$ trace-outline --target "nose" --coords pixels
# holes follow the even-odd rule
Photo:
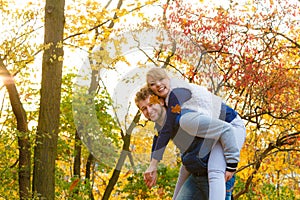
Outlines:
[[[151,107],[147,106],[147,112],[149,115],[151,111]]]
[[[151,112],[151,108],[147,107],[144,111],[144,114],[147,119],[150,119]]]
[[[160,86],[161,84],[161,83],[158,79],[155,83],[156,86]]]

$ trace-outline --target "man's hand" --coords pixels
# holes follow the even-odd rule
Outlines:
[[[231,172],[227,171],[225,173],[225,182],[226,182],[232,178],[235,172]]]
[[[149,166],[149,167],[144,174],[144,181],[148,188],[150,189],[156,184],[157,178],[157,168],[155,167]]]

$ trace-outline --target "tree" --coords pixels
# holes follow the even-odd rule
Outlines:
[[[112,19],[102,19],[104,18],[97,19],[97,23],[99,19],[101,24],[93,24],[93,20],[91,23],[92,27],[88,29],[89,32],[93,31],[93,42],[89,48],[88,52],[92,52],[93,48],[97,47],[97,42],[100,43],[100,49],[104,50],[102,46],[104,40],[109,38],[116,21],[130,13],[140,9],[143,5],[142,6],[137,3],[137,7],[129,11],[124,10],[126,9],[120,10],[124,0],[119,0],[118,2]],[[108,199],[111,195],[116,184],[120,176],[122,167],[127,156],[131,159],[130,150],[129,148],[130,144],[130,139],[131,133],[134,127],[135,127],[140,115],[138,112],[130,126],[127,130],[120,130],[121,138],[123,142],[122,152],[117,162],[116,166],[104,192],[102,199]],[[90,79],[91,81],[90,86],[88,90],[89,97],[87,97],[87,102],[89,102],[84,104],[89,104],[95,100],[93,98],[97,91],[101,91],[97,82],[97,75],[99,72],[99,68],[103,67],[102,62],[97,60],[97,65],[92,65],[90,70],[92,70]],[[89,158],[86,165],[86,181],[89,181],[90,177],[90,171],[91,163],[95,162],[95,157],[92,155],[96,152],[91,152],[88,158]],[[81,125],[77,126],[77,129],[81,129],[84,120],[84,116],[87,112],[80,116],[79,122]],[[78,130],[78,133],[81,134],[81,137],[87,136],[86,134],[87,130]],[[67,39],[82,35],[82,33],[78,33],[70,36],[65,39]],[[101,12],[105,13],[108,6],[111,2],[111,0],[105,7]],[[90,113],[87,116],[86,121],[94,114]],[[96,61],[92,60],[90,55],[89,58],[89,62],[92,63]],[[89,135],[90,141],[95,140],[91,137]],[[150,1],[144,4],[146,5],[152,3]],[[93,142],[99,146],[100,146],[97,141]],[[91,190],[91,198],[95,198],[93,196]],[[99,134],[93,134],[98,136]],[[84,142],[87,144],[90,142]],[[106,23],[108,24],[106,28]],[[122,126],[119,124],[120,128]],[[83,95],[79,95],[82,97]]]
[[[42,72],[41,94],[39,118],[36,139],[36,145],[34,151],[33,187],[33,192],[37,194],[39,197],[49,199],[55,199],[55,164],[57,149],[57,145],[59,125],[60,105],[61,92],[63,53],[63,43],[62,45],[64,26],[64,10],[65,0],[47,0],[45,7],[45,27],[44,44],[48,46],[43,55]]]
[[[92,195],[96,198],[131,198],[130,191],[138,188],[143,190],[137,195],[147,195],[151,198],[164,198],[164,192],[168,197],[172,191],[169,187],[169,176],[159,189],[150,191],[138,185],[143,182],[141,174],[136,174],[132,167],[137,167],[137,172],[149,159],[146,145],[150,145],[153,132],[146,132],[147,138],[135,138],[136,126],[133,131],[127,128],[121,130],[121,125],[116,126],[108,108],[111,103],[110,98],[96,78],[87,90],[89,94],[86,99],[83,94],[79,107],[86,115],[79,116],[83,125],[99,123],[99,127],[91,127],[87,129],[75,128],[76,121],[71,107],[74,103],[72,88],[73,74],[68,70],[74,66],[79,67],[77,63],[64,62],[66,69],[63,83],[67,78],[68,84],[59,89],[60,73],[53,78],[54,71],[60,67],[62,56],[66,59],[66,52],[79,49],[89,55],[96,46],[102,47],[109,64],[94,66],[91,81],[98,73],[99,67],[115,70],[116,62],[131,63],[124,57],[112,58],[105,53],[109,51],[103,42],[112,38],[116,49],[121,49],[123,40],[115,40],[114,36],[129,32],[133,34],[145,29],[162,27],[175,37],[183,34],[187,40],[171,44],[167,50],[160,46],[147,55],[139,45],[135,46],[148,58],[147,62],[141,61],[137,66],[142,66],[149,61],[176,71],[189,81],[204,85],[203,79],[210,81],[218,76],[211,89],[226,98],[229,104],[239,112],[247,124],[247,140],[242,153],[235,193],[239,199],[290,198],[299,198],[299,90],[299,23],[296,18],[299,14],[299,5],[286,1],[254,1],[245,5],[233,0],[225,7],[211,7],[203,1],[198,5],[188,6],[189,1],[159,1],[155,0],[117,1],[95,1],[91,0],[66,3],[65,16],[64,37],[51,40],[46,34],[60,35],[61,31],[57,30],[63,21],[54,19],[54,14],[61,5],[57,0],[49,8],[31,0],[21,8],[10,9],[16,2],[2,2],[0,10],[6,13],[2,16],[1,43],[1,74],[14,80],[15,88],[4,81],[9,97],[14,97],[8,107],[6,102],[1,105],[1,116],[0,153],[1,157],[0,168],[1,181],[0,192],[2,198],[17,198],[18,186],[20,199],[30,195],[30,160],[25,160],[23,169],[22,159],[30,156],[31,148],[35,146],[33,190],[44,197],[55,189],[57,197],[90,199]],[[45,48],[40,106],[38,102],[40,83],[35,80],[39,78],[40,65],[32,62],[38,60],[37,54]],[[45,45],[40,44],[38,31],[44,18],[39,12],[45,7],[47,15],[45,33]],[[58,89],[63,93],[60,106],[62,115],[58,115]],[[113,144],[106,149],[106,144],[98,142],[100,128],[103,141]],[[127,123],[132,128],[137,125],[134,116]],[[74,135],[79,136],[91,132],[95,137],[77,137],[74,142]],[[60,25],[49,30],[49,19]],[[38,122],[37,138],[31,137],[35,130],[35,122]],[[52,55],[52,62],[46,62],[46,54]],[[51,186],[42,190],[46,179]],[[203,71],[204,66],[210,66],[212,71]],[[126,177],[138,177],[136,183]],[[90,121],[90,113],[95,117],[95,121]],[[123,152],[114,156],[111,151]],[[124,162],[128,155],[131,163]],[[169,153],[173,161],[174,150]],[[65,55],[60,51],[64,45]],[[49,102],[45,99],[56,96]],[[185,46],[191,40],[193,45]],[[10,100],[4,96],[3,102]],[[39,122],[36,118],[39,109]],[[61,123],[57,126],[58,116]],[[80,145],[80,139],[86,146]],[[95,112],[88,112],[91,107]],[[167,163],[174,168],[174,163]],[[134,42],[142,44],[143,40]],[[134,183],[128,186],[128,181]]]
[[[102,7],[97,5],[101,4],[102,6],[102,2],[95,2],[89,1],[82,7],[86,7],[90,15],[90,19],[85,12],[82,16],[78,15],[78,11],[82,11],[82,8],[77,8],[72,10],[73,4],[67,8],[71,10],[68,16],[69,21],[70,20],[75,23],[67,23],[68,32],[65,32],[65,38],[62,40],[70,47],[77,47],[84,48],[90,45],[89,35],[92,31],[100,35],[99,39],[96,38],[97,42],[101,41],[101,39],[106,37],[112,27],[108,28],[103,25],[109,24],[113,24],[118,22],[119,18],[126,14],[135,12],[146,5],[156,1],[146,1],[145,5],[141,5],[139,1],[135,2],[135,4],[130,4],[128,10],[122,9],[118,9],[112,10],[115,12],[114,17],[110,17],[107,13],[109,13],[106,6],[104,10],[103,8],[103,13],[99,12],[95,16],[95,10]],[[43,186],[40,180],[45,179],[44,174],[37,174],[40,172],[47,173],[47,169],[43,170],[40,168],[47,165],[39,164],[41,162],[45,162],[46,158],[42,160],[43,156],[48,154],[44,154],[46,150],[42,148],[47,145],[46,141],[55,143],[56,137],[55,129],[56,117],[51,118],[50,120],[53,120],[54,123],[52,123],[54,132],[50,132],[51,138],[42,136],[47,135],[46,131],[50,131],[51,127],[48,130],[47,128],[49,124],[43,118],[46,109],[45,102],[46,102],[45,98],[49,97],[52,91],[47,94],[47,88],[49,85],[45,86],[44,79],[45,81],[45,73],[49,72],[48,68],[43,71],[43,80],[41,94],[42,98],[40,102],[40,115],[37,135],[36,140],[34,167],[33,188],[34,192],[42,193],[39,191]],[[33,52],[31,50],[28,46],[26,48],[22,48],[22,52],[19,43],[13,43],[16,41],[12,39],[12,41],[5,43],[2,47],[6,45],[10,47],[14,47],[8,52],[14,52],[19,53],[21,58],[25,58],[25,56],[32,56],[23,62],[22,59],[19,63],[23,66],[27,62],[31,62],[40,50]],[[57,64],[57,60],[61,60],[62,57],[59,57],[59,51],[61,43],[57,43],[58,45],[55,44],[56,40],[52,43],[46,44],[46,36],[45,39],[45,54],[56,50],[55,54],[52,54],[52,61],[54,62],[48,64],[53,66]],[[15,34],[19,34],[22,36],[30,36],[35,39],[31,40],[32,47],[36,47],[39,45],[36,39],[37,35],[33,34],[35,29],[31,29],[23,35],[20,31],[24,27],[18,28],[13,26],[16,24],[8,24],[17,30]],[[37,22],[39,18],[32,18],[32,16],[37,16],[31,12],[24,12],[18,10],[13,13],[25,13],[21,19],[23,19],[28,23],[33,24]],[[87,22],[91,24],[87,25],[86,23],[80,23],[80,27],[74,29],[74,27],[78,27],[78,21],[82,22],[82,18],[78,19],[77,16],[92,20],[87,20]],[[23,94],[31,104],[30,99],[26,97],[32,94],[25,94],[29,90],[25,90],[22,86],[21,94],[21,98]],[[57,7],[50,7],[47,12],[50,16],[57,9],[51,10]],[[46,26],[45,29],[45,34],[50,34],[56,31],[56,29],[51,29],[51,32],[46,31]],[[13,69],[11,74],[16,75],[19,69],[17,68],[15,72]],[[42,7],[39,5],[33,5],[37,8],[42,10]],[[43,65],[43,69],[47,63],[44,58]],[[55,78],[51,80],[59,81],[60,78],[57,79],[60,75]],[[13,171],[15,165],[14,163],[10,165]],[[57,109],[49,107],[50,111],[54,111]],[[31,1],[25,7],[33,4]],[[53,157],[47,161],[53,162]],[[13,48],[15,48],[14,44],[16,44],[18,51]],[[12,59],[12,54],[7,57]],[[17,35],[17,39],[23,38]],[[36,72],[38,70],[33,70],[32,74]],[[107,6],[109,5],[111,1],[108,1]],[[18,19],[21,17],[11,17]],[[76,172],[78,175],[78,166]],[[51,182],[53,179],[47,179]],[[47,189],[52,189],[52,187],[48,187]],[[75,15],[73,11],[77,11]],[[56,93],[52,93],[53,95],[57,95]],[[13,122],[9,124],[13,126]],[[76,7],[80,4],[75,4]],[[28,70],[28,75],[31,72]],[[56,102],[53,106],[56,107]],[[58,169],[62,166],[57,166]],[[23,40],[19,42],[22,44]],[[50,20],[46,20],[46,24],[47,22]],[[68,45],[68,41],[71,41]],[[95,43],[93,40],[93,46]],[[1,148],[5,148],[2,145]],[[49,150],[49,154],[52,152]],[[65,156],[64,154],[59,156]],[[4,185],[8,187],[10,185]],[[26,18],[28,14],[28,19]],[[73,25],[72,27],[68,25]],[[105,109],[104,107],[100,109]],[[44,116],[49,116],[48,114]],[[51,168],[51,165],[48,167]],[[5,170],[2,172],[5,173]],[[31,177],[27,177],[28,179]],[[59,22],[59,20],[56,21]],[[59,33],[59,31],[56,32]]]
[[[16,121],[17,126],[16,127],[8,125],[8,127],[12,127],[14,137],[16,137],[18,142],[18,160],[10,167],[18,166],[18,183],[20,199],[26,199],[30,198],[31,194],[31,153],[30,132],[28,128],[28,122],[27,111],[25,110],[22,87],[20,87],[19,83],[16,79],[17,75],[24,76],[24,82],[26,82],[26,70],[30,70],[28,66],[34,59],[34,56],[40,52],[40,49],[33,45],[30,45],[31,36],[39,29],[35,24],[30,22],[39,14],[37,12],[24,9],[18,10],[12,14],[7,3],[2,3],[1,12],[4,13],[1,23],[3,28],[3,36],[6,32],[11,34],[1,40],[1,51],[3,52],[0,58],[0,70],[3,81],[9,95],[9,99]],[[1,114],[6,113],[6,112],[1,105]],[[21,19],[22,23],[16,23],[15,19]],[[11,26],[14,22],[16,26]],[[3,104],[6,104],[3,99]],[[29,92],[27,95],[30,96]]]
[[[4,64],[3,60],[0,59],[0,69],[2,77],[4,77],[4,83],[6,87],[9,94],[10,100],[14,114],[17,120],[17,131],[20,133],[17,133],[19,153],[19,160],[18,158],[19,166],[19,191],[20,199],[28,199],[30,196],[30,189],[31,159],[31,153],[30,149],[31,145],[29,140],[27,116],[26,115],[25,110],[20,100],[19,94],[18,92],[12,76],[7,69]]]
[[[197,44],[203,46],[209,56],[214,59],[217,65],[213,71],[223,75],[217,85],[222,87],[229,104],[236,108],[247,123],[247,140],[242,154],[239,174],[245,183],[244,188],[237,192],[236,198],[241,197],[252,189],[260,186],[262,182],[269,182],[273,184],[278,184],[278,178],[271,180],[267,178],[279,167],[283,167],[280,171],[285,178],[280,184],[292,184],[296,193],[298,187],[294,181],[299,179],[299,171],[295,160],[299,155],[299,106],[299,68],[299,33],[299,23],[296,18],[299,14],[299,4],[286,1],[277,2],[271,1],[253,1],[249,4],[243,5],[236,1],[231,1],[227,8],[220,7],[210,7],[204,4],[198,7],[193,7],[180,0],[174,2],[169,8],[168,27],[175,31],[179,30]],[[191,81],[199,83],[207,77],[200,73],[202,65],[182,68]],[[279,160],[284,160],[286,165],[278,167]],[[265,170],[265,165],[267,161],[269,170]]]

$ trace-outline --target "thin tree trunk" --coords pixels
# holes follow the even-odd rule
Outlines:
[[[140,118],[140,112],[137,112],[134,118],[129,127],[126,131],[126,134],[122,137],[123,143],[122,152],[119,158],[116,166],[110,179],[103,196],[102,200],[108,200],[113,190],[113,189],[119,178],[122,167],[124,164],[127,155],[128,157],[130,153],[130,151],[129,149],[132,132],[134,128],[138,122]]]
[[[81,150],[82,146],[81,146],[82,144],[80,138],[78,134],[79,134],[77,130],[75,134],[75,141],[74,152],[75,156],[74,154],[73,172],[73,176],[80,180],[80,175],[81,159]],[[80,190],[76,189],[74,190],[74,194],[78,195]]]
[[[16,118],[17,122],[17,129],[20,133],[17,133],[18,137],[19,159],[19,193],[20,199],[29,199],[30,195],[30,190],[31,186],[30,185],[31,163],[30,161],[31,157],[31,149],[30,151],[31,146],[29,140],[27,119],[25,110],[20,100],[20,97],[18,92],[13,78],[5,66],[2,60],[0,60],[0,70],[1,74],[4,78],[4,83],[7,89],[9,96],[13,112]]]
[[[88,180],[88,184],[90,188],[89,187],[89,191],[90,195],[89,195],[91,200],[94,200],[93,192],[92,188],[90,184],[91,176],[91,168],[93,165],[94,161],[94,157],[90,152],[87,160],[86,167],[85,183],[87,183]]]
[[[86,184],[88,180],[89,190],[89,195],[91,200],[94,200],[93,189],[92,185],[93,185],[90,178],[91,176],[91,168],[93,165],[94,161],[94,157],[90,151],[87,161],[86,165],[86,169],[85,182]],[[98,70],[92,70],[91,78],[91,82],[90,84],[89,91],[88,89],[89,94],[95,94],[98,86],[97,78],[98,72]],[[96,36],[97,38],[97,35]]]
[[[81,158],[81,141],[77,131],[76,130],[75,137],[75,145],[74,149],[75,153],[73,169],[73,175],[78,177],[79,178],[80,178],[80,174]]]
[[[65,0],[46,0],[45,11],[45,29],[44,44],[49,46],[49,48],[45,49],[43,56],[42,67],[42,76],[41,91],[40,108],[38,125],[36,139],[36,145],[34,151],[33,189],[33,192],[42,199],[52,200],[55,199],[55,164],[57,149],[57,145],[59,125],[60,104],[61,94],[63,49],[62,45],[64,26],[64,10]]]

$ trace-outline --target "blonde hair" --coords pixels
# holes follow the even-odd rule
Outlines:
[[[149,84],[148,79],[150,77],[155,80],[159,80],[165,78],[169,78],[169,76],[168,76],[166,71],[162,68],[158,67],[155,67],[151,69],[147,72],[146,77],[147,84],[149,87],[148,82]]]

